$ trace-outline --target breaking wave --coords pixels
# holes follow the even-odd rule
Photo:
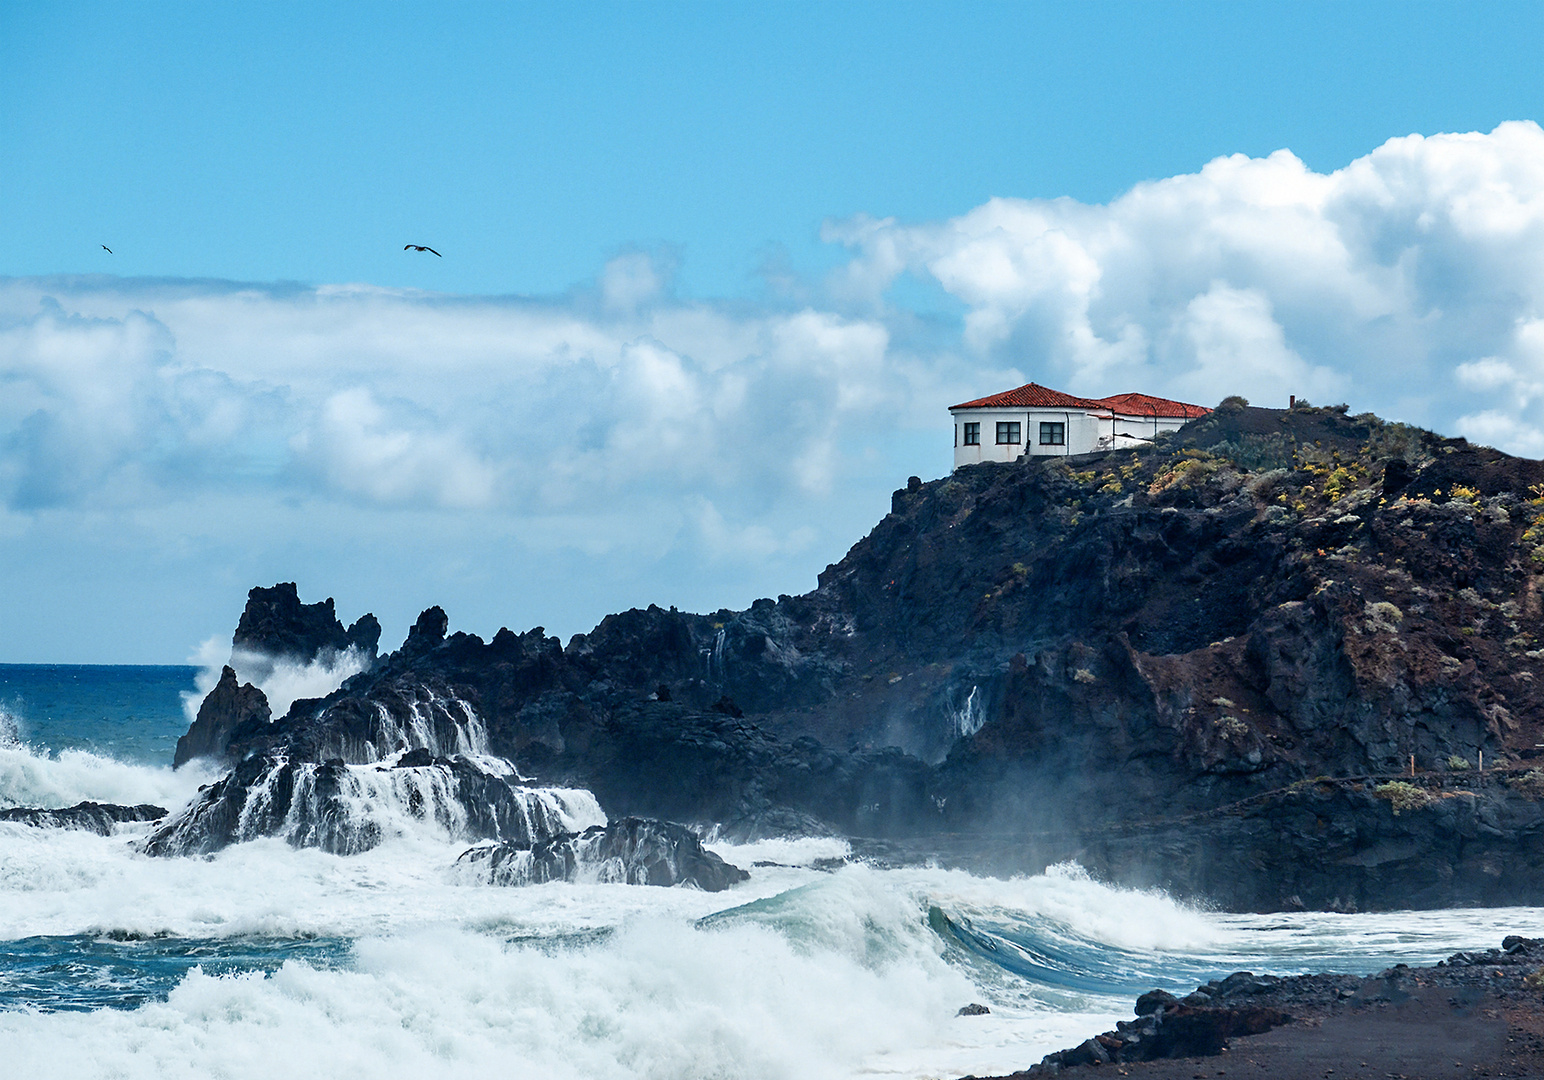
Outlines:
[[[305,664],[251,650],[227,650],[219,638],[210,638],[201,644],[189,661],[199,667],[194,690],[181,694],[183,709],[189,724],[196,718],[199,706],[218,681],[223,667],[229,663],[241,682],[249,682],[263,691],[274,717],[283,717],[295,700],[324,697],[336,690],[349,678],[368,669],[369,657],[352,646],[341,651],[329,652]]]
[[[63,808],[88,800],[133,805],[148,803],[169,808],[182,805],[216,775],[200,762],[175,773],[171,768],[134,764],[81,749],[66,749],[53,754],[33,748],[19,739],[17,717],[0,708],[0,808],[14,807]]]

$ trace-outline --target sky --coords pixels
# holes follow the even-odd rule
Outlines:
[[[0,662],[181,663],[212,637],[227,641],[250,586],[295,580],[306,601],[333,596],[345,621],[373,610],[394,647],[420,608],[441,603],[455,629],[585,631],[608,612],[653,602],[704,611],[805,590],[885,513],[892,489],[950,468],[949,404],[1033,380],[1086,396],[1138,389],[1208,405],[1237,392],[1260,404],[1331,400],[1534,457],[1544,454],[1544,85],[1535,57],[1544,11],[1538,4],[526,4],[11,3],[0,22]]]

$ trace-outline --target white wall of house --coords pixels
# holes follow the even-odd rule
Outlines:
[[[1011,462],[1027,453],[1033,456],[1065,456],[1094,452],[1098,447],[1100,436],[1109,434],[1110,420],[1081,410],[1005,408],[974,408],[951,411],[955,428],[954,466],[987,462]],[[998,443],[998,424],[1017,425],[1017,440]],[[968,444],[966,424],[978,424],[979,444]],[[1042,442],[1042,424],[1054,425],[1044,433],[1054,439],[1059,424],[1062,442]],[[1004,434],[1011,439],[1014,433],[1011,427]]]
[[[1101,414],[1078,410],[1010,408],[974,408],[950,411],[954,422],[954,467],[983,462],[1010,462],[1026,454],[1033,456],[1069,456],[1113,449],[1131,449],[1150,444],[1154,434],[1178,430],[1186,422],[1183,418]],[[1041,442],[1041,424],[1062,424],[1064,443]],[[1013,442],[1011,426],[1006,433],[1011,441],[997,442],[999,424],[1018,424],[1017,439]],[[979,443],[967,443],[967,424],[978,424]]]
[[[1110,434],[1125,435],[1141,439],[1151,440],[1156,432],[1176,431],[1187,421],[1183,418],[1171,417],[1135,416],[1117,415],[1105,422],[1104,434]]]

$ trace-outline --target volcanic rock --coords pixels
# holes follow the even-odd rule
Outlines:
[[[1222,408],[1141,451],[970,466],[896,492],[891,512],[805,595],[758,600],[747,610],[694,614],[651,606],[613,615],[565,646],[544,632],[448,635],[444,611],[426,610],[402,647],[322,701],[297,702],[282,719],[232,732],[231,756],[253,753],[318,766],[334,757],[356,766],[420,747],[437,756],[491,753],[544,783],[591,789],[608,814],[723,825],[747,837],[809,821],[899,857],[931,858],[994,872],[1031,872],[1072,857],[1103,877],[1246,909],[1395,907],[1527,902],[1544,884],[1544,759],[1544,524],[1544,465],[1366,416],[1299,405],[1290,410]]]
[[[253,587],[233,638],[233,648],[304,663],[352,648],[372,659],[376,656],[381,627],[373,614],[367,614],[346,629],[336,616],[333,598],[307,605],[300,602],[296,583],[277,583],[271,588]]]
[[[178,739],[174,757],[174,767],[179,767],[195,757],[224,757],[233,734],[238,728],[249,727],[259,729],[265,728],[271,722],[271,711],[264,692],[250,683],[239,684],[234,670],[226,664],[216,685],[202,701],[196,717],[186,733]]]

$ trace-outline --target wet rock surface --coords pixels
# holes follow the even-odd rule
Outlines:
[[[1160,989],[1137,998],[1136,1018],[1076,1046],[1052,1054],[1011,1078],[1094,1074],[1091,1067],[1118,1065],[1121,1075],[1153,1078],[1230,1075],[1230,1069],[1267,1080],[1279,1077],[1358,1075],[1403,1077],[1407,1080],[1477,1075],[1537,1076],[1544,1061],[1540,1000],[1544,977],[1544,941],[1512,935],[1498,948],[1459,953],[1431,967],[1417,968],[1401,964],[1371,976],[1316,974],[1282,978],[1242,972],[1203,985],[1182,1000]]]
[[[0,822],[10,822],[38,828],[57,828],[89,831],[103,836],[112,835],[116,824],[155,821],[167,816],[166,809],[148,804],[129,806],[84,801],[71,807],[55,809],[25,808],[16,807],[0,809]]]
[[[1235,909],[1371,908],[1513,903],[1544,888],[1540,809],[1544,801],[1544,615],[1544,465],[1338,409],[1264,410],[1228,405],[1148,450],[973,467],[895,492],[891,512],[805,595],[758,600],[747,610],[694,614],[652,607],[615,614],[565,645],[539,628],[484,639],[451,631],[445,611],[428,609],[400,648],[323,700],[296,701],[283,717],[212,724],[200,737],[230,759],[279,754],[294,762],[366,764],[421,746],[436,755],[496,754],[542,783],[591,789],[609,814],[723,825],[740,838],[813,828],[992,872],[1032,871],[1070,857],[1117,882],[1156,885]],[[284,585],[253,623],[254,640],[284,640],[296,607]]]
[[[250,683],[239,683],[235,671],[226,664],[216,685],[204,699],[193,722],[186,733],[178,739],[174,757],[174,767],[179,767],[196,757],[228,757],[234,734],[239,730],[264,729],[271,721],[271,711],[264,692]]]
[[[372,660],[377,652],[381,627],[373,614],[366,614],[346,629],[337,617],[332,597],[318,603],[304,604],[300,601],[296,582],[252,589],[233,637],[233,648],[304,663],[354,647]]]
[[[454,839],[512,839],[528,844],[564,833],[574,813],[584,813],[590,801],[588,793],[534,789],[462,757],[435,757],[421,750],[392,765],[351,766],[339,757],[316,763],[262,755],[250,755],[225,777],[201,790],[191,803],[167,819],[144,843],[147,855],[204,855],[244,840],[277,835],[296,847],[315,847],[334,854],[355,854],[375,847],[407,821],[432,821]]]
[[[566,833],[536,843],[506,842],[496,846],[473,848],[462,855],[459,864],[486,877],[489,884],[511,886],[581,880],[659,886],[689,885],[713,893],[748,879],[749,874],[704,848],[696,835],[679,824],[636,818],[626,818],[576,834]]]

